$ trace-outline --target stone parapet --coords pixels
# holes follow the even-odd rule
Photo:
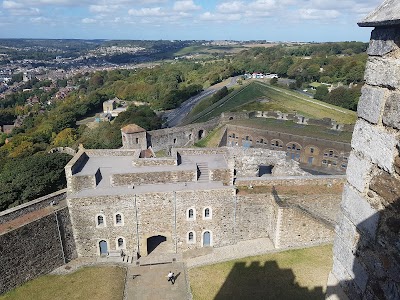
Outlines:
[[[365,76],[366,84],[363,89],[358,109],[359,119],[355,126],[352,142],[352,152],[350,156],[347,171],[347,182],[343,194],[342,207],[333,250],[334,258],[331,277],[336,280],[336,288],[328,285],[327,299],[335,299],[334,296],[344,292],[349,299],[400,299],[400,250],[399,246],[400,208],[399,144],[400,132],[400,55],[400,2],[396,0],[386,0],[358,25],[363,26],[376,26],[372,33],[368,51],[369,58],[366,67]]]

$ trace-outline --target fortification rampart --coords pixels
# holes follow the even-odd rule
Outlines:
[[[28,202],[24,204],[8,209],[4,211],[0,212],[0,225],[8,222],[18,218],[27,214],[33,212],[40,210],[52,204],[57,204],[63,200],[65,200],[67,195],[67,189],[63,189],[58,191]]]
[[[346,175],[316,175],[314,176],[292,176],[264,177],[242,178],[237,178],[235,182],[236,186],[270,186],[268,187],[277,186],[291,186],[314,185],[321,185],[330,186],[338,184],[344,184],[346,181]]]
[[[38,216],[26,224],[26,214],[2,224],[2,229],[0,235],[0,246],[1,250],[0,263],[1,276],[0,277],[0,294],[39,276],[50,272],[69,261],[77,256],[75,248],[72,225],[70,221],[68,208],[62,202],[48,210],[44,209],[39,209],[28,214],[33,217]],[[26,213],[26,209],[17,207],[22,212]]]

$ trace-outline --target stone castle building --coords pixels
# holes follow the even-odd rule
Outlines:
[[[239,241],[270,236],[277,247],[288,247],[329,241],[333,233],[333,225],[321,222],[317,214],[306,213],[307,208],[299,206],[295,209],[270,195],[255,199],[238,195],[238,185],[248,188],[255,179],[258,185],[279,186],[283,175],[290,181],[315,180],[298,167],[298,163],[292,160],[287,160],[284,152],[259,149],[224,148],[192,149],[188,148],[172,149],[171,157],[155,158],[142,158],[140,149],[102,150],[80,150],[65,168],[68,182],[67,198],[78,256],[96,256],[124,252],[132,257],[148,256],[158,245],[162,244],[164,253],[178,254],[191,250],[210,246],[217,247],[234,244]],[[332,177],[314,179],[322,185],[342,183],[342,177]],[[286,226],[303,221],[305,226],[288,231]],[[140,130],[135,124],[122,129],[123,138],[131,129],[136,131]],[[331,208],[339,203],[339,197],[329,199]],[[266,175],[259,176],[262,169],[266,169]],[[295,238],[287,236],[288,232],[296,234]],[[325,213],[334,215],[334,211]]]

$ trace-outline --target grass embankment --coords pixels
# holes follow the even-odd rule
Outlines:
[[[72,274],[64,275],[45,275],[31,281],[7,293],[0,297],[1,300],[19,300],[23,299],[36,300],[79,300],[83,299],[88,300],[96,300],[100,299],[115,300],[120,300],[123,298],[124,284],[126,271],[122,268],[116,267],[88,267],[80,269]]]
[[[217,300],[230,299],[277,299],[281,300],[290,299],[302,300],[323,299],[326,288],[327,278],[332,265],[331,245],[317,247],[274,253],[265,255],[246,258],[208,266],[196,268],[189,270],[189,274],[192,291],[195,300],[200,300],[213,299]]]
[[[306,117],[318,119],[327,118],[333,119],[340,123],[349,124],[355,123],[356,119],[356,113],[352,111],[310,98],[301,94],[277,86],[273,86],[257,81],[252,81],[247,85],[233,92],[216,103],[211,106],[205,99],[205,103],[200,102],[195,109],[196,114],[192,113],[186,123],[203,122],[220,115],[222,112],[231,111],[259,111],[278,110],[282,112],[296,112]]]
[[[214,147],[218,147],[221,139],[222,131],[224,127],[221,126],[213,130],[204,138],[200,140],[194,144],[197,147],[207,147],[211,148]]]

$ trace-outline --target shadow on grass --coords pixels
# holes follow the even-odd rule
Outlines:
[[[236,263],[232,269],[225,282],[214,299],[216,300],[247,299],[267,299],[271,300],[276,299],[282,300],[287,299],[305,300],[320,299],[324,299],[325,295],[323,291],[322,287],[317,287],[312,290],[300,286],[296,283],[294,274],[291,269],[280,269],[275,261],[268,261],[263,266],[258,262],[253,262],[248,266],[243,262]]]

